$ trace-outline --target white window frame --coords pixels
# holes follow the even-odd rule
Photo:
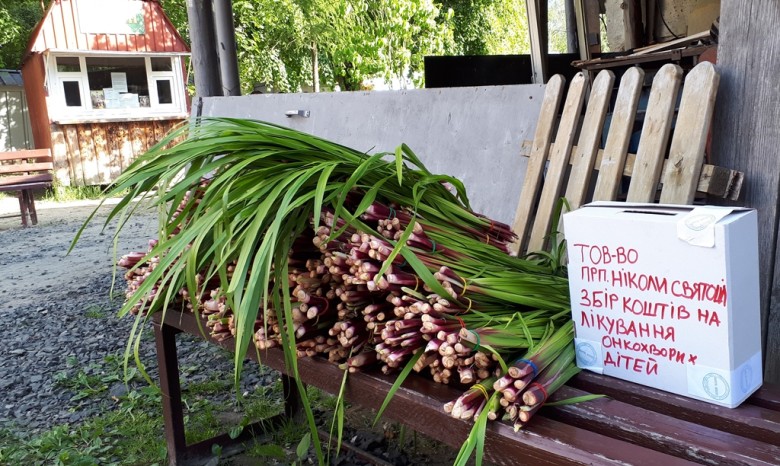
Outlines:
[[[72,55],[62,55],[62,57],[77,58],[79,62],[80,71],[76,72],[72,71],[57,71],[56,58],[53,62],[53,69],[55,73],[56,90],[55,95],[61,107],[69,112],[82,112],[90,108],[85,91],[85,84],[84,80],[86,75],[84,60],[80,57]],[[67,106],[65,94],[64,82],[78,82],[81,102],[81,106]]]
[[[60,51],[55,53],[50,53],[47,60],[47,78],[51,92],[48,101],[50,119],[55,122],[62,123],[113,121],[129,121],[170,118],[187,118],[187,107],[186,92],[182,68],[182,55],[121,53],[96,53],[86,54],[75,51]],[[148,91],[149,89],[150,107],[111,109],[94,109],[92,105],[86,61],[87,57],[108,57],[143,58],[145,63]],[[63,81],[77,81],[79,85],[82,105],[78,107],[66,105]],[[57,70],[57,57],[78,57],[80,65],[81,72],[62,72]],[[157,89],[157,80],[166,80],[171,82],[172,104],[160,104]],[[171,59],[172,71],[151,71],[151,57]]]

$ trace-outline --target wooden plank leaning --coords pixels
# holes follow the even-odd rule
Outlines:
[[[659,70],[653,81],[644,122],[631,184],[630,184],[627,197],[627,202],[651,202],[655,199],[662,166],[664,161],[678,93],[683,71],[678,65],[666,64]]]

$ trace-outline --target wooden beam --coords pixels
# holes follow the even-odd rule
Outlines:
[[[588,29],[585,9],[584,0],[575,0],[575,13],[577,24],[577,34],[580,57],[581,61],[586,61],[591,59],[591,54],[588,42]]]
[[[526,7],[529,24],[529,31],[531,47],[531,58],[533,74],[532,79],[534,83],[542,84],[546,82],[547,72],[547,44],[543,41],[542,26],[542,22],[546,22],[547,18],[541,15],[540,0],[527,0]]]
[[[712,197],[736,201],[741,193],[744,182],[744,173],[739,171],[709,164],[704,164],[702,170],[697,187],[697,192]],[[636,158],[636,154],[628,153],[623,170],[623,176],[632,177]],[[533,141],[524,140],[521,149],[521,156],[529,157]],[[604,153],[603,149],[598,149],[593,170],[599,170]],[[572,154],[577,154],[578,150],[576,145],[572,147]],[[551,143],[550,148],[550,154],[554,151],[555,143]],[[665,161],[661,173],[665,171],[668,161]],[[573,155],[568,163],[573,163]]]
[[[777,129],[777,123],[780,119],[780,92],[777,87],[777,71],[780,67],[780,55],[776,51],[780,45],[777,27],[780,22],[780,2],[753,0],[722,0],[721,5],[720,40],[718,52],[718,66],[721,76],[719,95],[714,115],[712,133],[713,163],[734,168],[745,173],[744,206],[758,209],[759,259],[761,302],[764,341],[765,381],[780,382],[780,249],[778,245],[778,225],[780,221],[780,157],[776,156],[780,141],[780,133]]]

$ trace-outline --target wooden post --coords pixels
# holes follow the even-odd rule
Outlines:
[[[758,209],[759,261],[761,296],[761,312],[763,328],[765,381],[780,383],[780,257],[778,245],[778,224],[780,220],[779,194],[780,190],[780,158],[777,153],[780,142],[780,131],[777,123],[780,119],[780,92],[776,86],[777,72],[780,68],[780,54],[775,53],[780,43],[776,28],[780,21],[780,2],[768,0],[723,0],[721,4],[720,36],[718,62],[721,78],[712,131],[713,163],[745,172],[744,198],[739,204]],[[754,40],[762,37],[760,45]]]
[[[567,53],[577,53],[578,49],[577,34],[577,24],[574,4],[574,0],[564,0],[565,10],[566,25],[567,35]]]
[[[534,83],[542,83],[546,82],[547,70],[547,44],[543,41],[546,36],[543,32],[542,22],[547,23],[547,17],[541,14],[540,0],[526,0],[526,9],[528,17],[529,30],[531,49],[531,58],[533,75],[532,79]],[[546,7],[542,10],[547,11]]]
[[[235,32],[233,19],[232,0],[213,0],[214,23],[222,91],[222,95],[229,96],[241,96],[240,82],[238,70],[236,49]]]
[[[219,62],[215,45],[214,17],[212,9],[211,0],[187,0],[187,11],[191,42],[191,60],[194,72],[196,91],[197,96],[217,96],[222,95],[222,90],[219,69]]]
[[[584,0],[575,0],[575,13],[577,24],[577,34],[579,49],[580,60],[591,60],[591,55],[588,40],[588,28],[585,9]]]

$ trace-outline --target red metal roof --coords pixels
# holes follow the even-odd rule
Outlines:
[[[155,0],[115,0],[97,3],[92,0],[54,0],[33,32],[25,56],[25,60],[32,53],[53,49],[62,50],[95,51],[159,52],[189,52],[188,47],[163,11],[161,5]],[[138,4],[143,14],[144,35],[129,31],[115,32],[97,32],[83,31],[82,27],[88,16],[94,21],[96,14],[111,19],[116,12],[112,11],[110,5],[116,1],[125,4]],[[86,7],[97,5],[105,6],[104,11],[96,12],[93,8],[86,12],[79,12],[79,3]]]

